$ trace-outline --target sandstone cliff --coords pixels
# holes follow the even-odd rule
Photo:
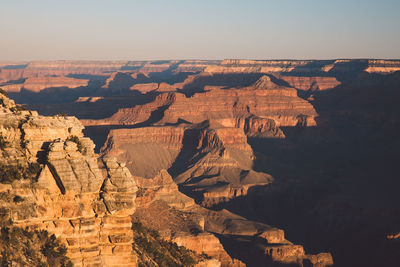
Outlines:
[[[75,117],[44,117],[30,111],[20,111],[11,100],[0,94],[1,107],[0,114],[0,132],[3,144],[1,162],[2,166],[15,172],[3,173],[0,187],[2,194],[12,197],[18,196],[19,202],[0,202],[1,207],[7,211],[15,226],[43,229],[55,234],[67,247],[67,255],[76,266],[136,266],[136,258],[132,251],[132,235],[130,215],[135,211],[135,201],[137,188],[134,180],[127,168],[111,158],[105,158],[100,165],[93,151],[94,145],[90,139],[83,137],[81,131],[83,127]],[[31,170],[34,165],[36,171],[27,172],[22,170]]]

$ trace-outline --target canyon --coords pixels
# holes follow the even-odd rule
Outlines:
[[[1,94],[0,133],[8,144],[1,157],[2,164],[41,165],[35,182],[22,179],[2,184],[0,190],[11,198],[18,195],[25,200],[20,203],[1,202],[16,226],[44,229],[55,234],[67,249],[67,255],[76,266],[136,266],[145,256],[135,244],[137,237],[131,223],[138,223],[159,233],[162,239],[187,248],[200,266],[396,266],[400,263],[397,233],[400,221],[397,170],[399,142],[395,135],[399,129],[400,60],[338,59],[334,60],[221,60],[109,61],[64,61],[0,62],[0,85],[20,106]]]
[[[136,266],[138,255],[134,253],[132,246],[135,242],[132,226],[132,214],[145,225],[159,231],[164,238],[201,254],[205,254],[213,258],[201,261],[199,266],[245,266],[241,261],[230,257],[224,249],[215,233],[226,235],[237,234],[250,237],[258,235],[267,243],[273,246],[265,253],[265,257],[270,256],[273,262],[297,262],[301,264],[304,260],[313,259],[313,255],[306,255],[302,247],[291,243],[284,238],[283,231],[266,225],[249,221],[236,215],[216,212],[212,213],[196,204],[193,200],[179,192],[177,185],[167,171],[161,170],[154,178],[134,177],[123,163],[108,155],[101,158],[95,158],[93,142],[82,134],[83,125],[74,117],[57,116],[49,117],[40,116],[34,111],[22,110],[4,95],[0,95],[2,106],[0,134],[4,145],[2,149],[2,168],[13,166],[22,170],[26,166],[37,165],[39,170],[30,178],[21,179],[3,173],[1,187],[2,198],[1,209],[5,211],[15,227],[35,229],[44,229],[50,233],[54,233],[67,248],[67,255],[75,266]],[[154,220],[152,212],[171,212],[169,220]],[[181,218],[182,214],[187,218],[183,221],[191,226],[187,229],[181,225],[175,229],[168,226]],[[136,204],[137,188],[141,190]],[[329,254],[325,259],[328,263],[332,261]],[[3,200],[19,198],[19,202]],[[278,253],[284,247],[287,253]],[[245,228],[246,232],[234,228]],[[227,220],[233,221],[225,226]]]

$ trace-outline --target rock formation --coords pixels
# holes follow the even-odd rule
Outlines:
[[[132,251],[132,235],[130,215],[135,211],[135,201],[137,188],[134,180],[127,168],[112,158],[104,158],[101,165],[93,151],[94,145],[90,139],[83,137],[81,131],[83,127],[75,117],[44,117],[30,111],[19,111],[13,102],[4,96],[0,95],[2,105],[0,113],[0,133],[5,143],[0,160],[3,165],[23,169],[27,166],[40,166],[40,173],[19,180],[17,176],[1,184],[1,193],[11,197],[18,196],[21,201],[17,202],[1,202],[1,207],[7,210],[15,226],[37,229],[44,229],[55,234],[67,247],[67,255],[76,266],[135,266],[136,258]],[[2,176],[3,182],[6,176]]]

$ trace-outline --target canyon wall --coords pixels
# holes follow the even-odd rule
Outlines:
[[[352,59],[324,60],[235,60],[229,59],[227,60],[223,60],[220,65],[209,66],[205,68],[204,72],[215,73],[249,73],[253,72],[266,73],[308,73],[312,75],[314,73],[325,73],[335,71],[354,71],[360,68],[371,73],[375,72],[378,73],[391,73],[400,70],[400,60],[382,60],[360,59],[350,60]]]
[[[12,84],[4,85],[2,88],[9,92],[19,92],[23,88],[35,92],[39,92],[47,88],[55,88],[59,87],[66,88],[72,88],[83,87],[88,86],[89,80],[85,79],[78,79],[66,77],[60,76],[62,77],[47,77],[32,77],[25,79],[23,83]]]
[[[14,102],[0,94],[1,107],[0,114],[0,133],[5,143],[0,160],[3,168],[24,170],[36,165],[36,172],[29,177],[18,178],[18,172],[12,175],[3,173],[0,189],[2,196],[12,199],[18,196],[19,202],[4,201],[0,203],[2,209],[6,210],[9,217],[17,227],[28,227],[32,229],[44,229],[56,235],[67,248],[67,255],[76,266],[136,266],[136,257],[132,250],[133,237],[130,216],[135,210],[135,201],[137,188],[134,179],[126,167],[110,157],[99,162],[93,151],[94,145],[90,139],[83,136],[81,131],[83,127],[75,117],[43,117],[34,112],[18,110]]]
[[[20,62],[3,62],[0,66],[0,81],[15,80],[31,77],[45,76],[85,75],[95,75],[108,76],[110,73],[118,71],[127,71],[140,70],[143,72],[160,72],[172,69],[179,68],[179,71],[187,71],[192,72],[201,71],[207,66],[211,64],[218,64],[219,61],[184,60],[180,61],[175,61],[171,60],[165,61],[128,61],[124,60],[120,61],[90,61],[59,60],[55,61],[42,61]]]

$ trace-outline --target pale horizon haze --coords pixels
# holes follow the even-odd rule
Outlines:
[[[219,59],[232,58],[255,59],[322,59],[345,58],[372,58],[393,59],[400,58],[400,0],[363,1],[347,0],[326,1],[306,0],[250,0],[246,1],[232,0],[174,0],[168,1],[154,0],[140,1],[118,0],[53,1],[47,0],[1,0],[0,17],[0,61],[52,60],[151,60],[174,59]]]

